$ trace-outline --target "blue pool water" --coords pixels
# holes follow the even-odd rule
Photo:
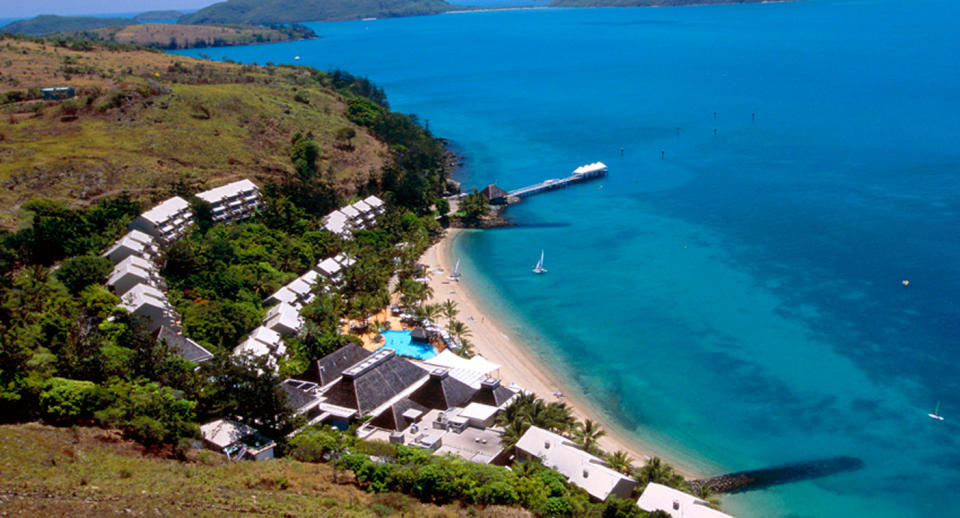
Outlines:
[[[215,55],[246,62],[287,62],[341,68],[370,77],[386,89],[394,109],[417,114],[468,158],[460,179],[470,186],[494,182],[507,189],[566,174],[578,165],[600,159],[610,165],[609,178],[527,199],[506,212],[517,226],[461,235],[453,252],[463,260],[464,284],[505,320],[505,334],[535,351],[631,435],[692,468],[712,474],[845,454],[864,460],[860,471],[725,497],[724,508],[741,517],[857,517],[960,516],[954,497],[960,493],[960,229],[960,41],[955,26],[960,6],[948,0],[812,0],[801,2],[644,9],[575,9],[521,10],[312,25],[322,40],[219,49]],[[544,248],[546,276],[529,273]],[[926,417],[940,399],[945,422]]]
[[[384,337],[384,344],[380,349],[386,348],[395,350],[398,355],[415,358],[422,360],[426,360],[435,357],[437,353],[433,346],[429,344],[413,340],[409,330],[388,330],[381,333]]]

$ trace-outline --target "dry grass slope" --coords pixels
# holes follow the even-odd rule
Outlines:
[[[352,486],[352,474],[336,473],[328,466],[285,460],[229,463],[211,452],[191,452],[191,460],[184,462],[164,459],[145,452],[135,443],[120,439],[116,432],[91,428],[57,428],[36,424],[0,426],[0,509],[4,516],[90,516],[121,515],[144,516],[200,516],[365,517],[369,516],[450,517],[467,516],[520,518],[530,515],[521,510],[509,508],[465,509],[452,504],[442,507],[422,504],[410,498],[395,494],[371,495]]]
[[[389,154],[385,146],[366,131],[344,118],[345,101],[338,93],[301,81],[310,71],[292,68],[244,66],[191,59],[149,51],[76,51],[41,43],[8,39],[0,41],[0,96],[9,91],[67,85],[76,87],[79,95],[71,101],[27,101],[0,105],[0,226],[15,226],[19,204],[41,195],[85,205],[125,189],[149,202],[168,196],[168,188],[174,180],[210,187],[244,176],[260,182],[292,172],[288,154],[293,133],[310,130],[322,147],[321,169],[340,190],[348,195],[384,164]],[[336,140],[335,132],[346,125],[358,131],[350,147]]]

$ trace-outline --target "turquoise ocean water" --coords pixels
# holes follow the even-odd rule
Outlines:
[[[954,497],[960,494],[960,368],[957,364],[960,293],[960,40],[955,29],[960,7],[950,0],[807,2],[651,9],[521,10],[314,25],[322,40],[197,51],[247,62],[293,62],[365,74],[386,89],[394,109],[419,115],[437,135],[449,138],[468,159],[461,180],[480,187],[492,182],[508,189],[564,174],[581,164],[601,159],[611,167],[608,179],[532,198],[507,212],[516,227],[466,234],[455,243],[468,285],[506,319],[510,338],[523,341],[636,437],[699,471],[719,473],[842,454],[863,459],[863,470],[724,498],[725,509],[744,517],[960,516]],[[543,248],[549,275],[529,273]],[[945,422],[926,417],[940,399]]]

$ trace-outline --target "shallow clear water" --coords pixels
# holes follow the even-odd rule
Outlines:
[[[957,365],[960,185],[960,47],[955,29],[960,7],[946,0],[814,2],[653,9],[523,10],[314,25],[322,40],[214,50],[214,54],[246,62],[299,62],[366,74],[387,90],[394,109],[417,114],[468,157],[465,184],[514,188],[566,173],[581,164],[601,159],[611,167],[609,178],[528,199],[507,212],[517,227],[465,234],[456,244],[466,282],[509,320],[511,338],[527,343],[636,436],[703,472],[717,473],[846,454],[866,462],[861,471],[726,497],[724,507],[740,516],[960,516],[952,496],[960,494],[960,369]],[[548,275],[529,273],[544,248]],[[926,417],[940,399],[944,423]]]

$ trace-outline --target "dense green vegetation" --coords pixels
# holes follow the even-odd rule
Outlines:
[[[510,470],[500,466],[475,464],[453,456],[437,456],[417,447],[379,443],[366,443],[330,427],[318,426],[307,429],[290,441],[290,454],[299,461],[331,463],[335,468],[352,472],[357,485],[372,493],[394,491],[413,496],[423,502],[441,504],[456,501],[477,505],[518,505],[540,516],[612,517],[621,518],[648,516],[633,501],[612,497],[601,503],[592,502],[585,491],[567,482],[563,476],[535,461],[515,462]]]
[[[272,0],[268,1],[254,0],[226,0],[209,6],[180,18],[177,23],[199,24],[204,23],[229,23],[262,24],[285,23],[315,21],[331,21],[374,17],[378,18],[385,17],[414,16],[437,14],[459,8],[441,0]]]
[[[156,10],[154,11],[149,11],[140,13],[133,17],[134,21],[141,22],[175,20],[185,14],[175,10]]]
[[[53,33],[90,30],[108,26],[129,25],[131,20],[127,18],[109,18],[74,16],[41,15],[25,20],[19,20],[0,27],[0,33],[5,33],[35,35],[41,35]]]

